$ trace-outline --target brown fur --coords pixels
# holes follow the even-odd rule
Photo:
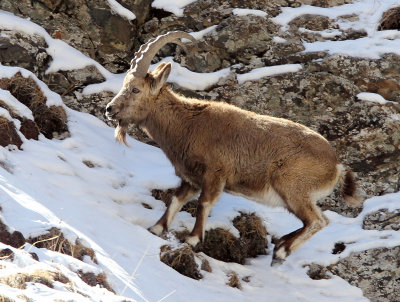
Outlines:
[[[355,181],[350,171],[344,173],[330,144],[321,135],[302,125],[285,119],[252,113],[226,103],[189,99],[175,93],[164,85],[171,68],[170,64],[162,63],[144,78],[136,78],[128,73],[122,90],[107,107],[108,116],[118,120],[120,125],[127,125],[131,122],[138,124],[148,133],[164,152],[175,168],[176,174],[183,180],[182,185],[178,192],[200,192],[199,203],[195,226],[186,242],[195,245],[203,238],[205,224],[211,208],[223,191],[245,196],[261,203],[284,206],[304,223],[304,227],[281,238],[274,251],[274,259],[281,261],[315,233],[328,224],[328,220],[315,204],[317,200],[330,194],[338,181],[344,177],[343,188],[345,200],[351,204],[355,204]],[[168,228],[173,218],[186,201],[190,199],[189,193],[175,195],[176,200],[172,202],[163,216],[150,230],[159,235]],[[124,142],[126,132],[123,127],[117,128],[116,135],[117,140]],[[133,86],[140,89],[140,93],[129,93]]]

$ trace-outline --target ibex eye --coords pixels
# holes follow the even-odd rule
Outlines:
[[[132,92],[136,94],[140,92],[140,90],[134,87],[133,89],[132,87]]]

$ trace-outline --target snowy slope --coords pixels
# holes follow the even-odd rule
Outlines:
[[[146,230],[164,213],[165,205],[151,196],[151,188],[167,189],[175,186],[180,182],[173,172],[173,168],[159,149],[128,138],[130,148],[114,143],[112,129],[93,116],[67,109],[68,121],[71,137],[61,140],[48,140],[41,134],[39,141],[25,140],[21,150],[0,147],[0,200],[2,221],[12,229],[20,231],[26,237],[35,237],[54,227],[60,229],[66,238],[73,242],[76,238],[95,251],[98,265],[87,259],[84,263],[70,257],[48,252],[26,245],[24,251],[11,248],[15,252],[17,260],[12,263],[3,259],[0,263],[3,267],[2,274],[11,273],[18,270],[57,269],[71,275],[79,290],[89,293],[93,301],[121,301],[124,297],[140,301],[188,301],[188,297],[193,301],[309,301],[367,301],[360,290],[334,275],[330,280],[313,280],[307,277],[305,264],[313,263],[328,265],[354,252],[376,247],[391,247],[400,245],[400,232],[363,230],[362,221],[367,214],[385,208],[391,210],[400,209],[400,193],[371,198],[365,202],[363,212],[356,218],[347,218],[330,211],[325,212],[331,222],[329,226],[317,234],[298,251],[291,255],[281,267],[270,267],[271,255],[261,256],[250,260],[244,265],[222,262],[207,257],[212,267],[212,273],[202,272],[204,279],[197,281],[183,276],[164,264],[159,259],[160,246],[168,243],[178,245],[175,239],[167,241],[153,235]],[[263,219],[269,234],[281,236],[300,227],[300,223],[294,216],[279,208],[269,208],[239,197],[224,194],[212,211],[206,228],[224,227],[237,233],[230,221],[241,211],[255,212]],[[53,51],[53,64],[50,71],[68,68],[62,56],[77,58],[75,68],[93,64],[106,76],[107,84],[87,87],[86,94],[105,89],[117,91],[124,75],[114,75],[102,69],[101,65],[66,46],[59,57]],[[17,290],[0,284],[0,293],[15,300],[22,293],[36,301],[52,301],[58,298],[76,300],[82,299],[69,293],[60,284],[53,289],[31,286],[24,290]],[[119,296],[115,296],[100,288],[91,288],[81,283],[69,272],[79,270],[105,272],[111,285]],[[25,23],[11,14],[0,12],[0,26],[36,33],[45,37],[50,51],[64,45],[57,45],[40,26],[32,27],[33,22]],[[236,271],[241,278],[250,276],[250,283],[242,282],[243,290],[226,287],[229,271]],[[192,228],[195,219],[185,212],[180,212],[172,225],[173,229]],[[293,17],[306,12],[301,7],[296,10],[286,10],[275,21],[284,27]],[[244,81],[263,76],[274,76],[274,70],[260,70],[238,79]],[[229,73],[229,69],[206,76],[206,80],[195,84],[213,83]],[[35,79],[49,99],[57,103],[61,98],[53,93],[40,80]],[[185,70],[177,64],[175,80],[184,87],[183,78],[190,79]],[[344,242],[347,246],[343,253],[335,255],[331,253],[336,242]],[[0,65],[0,77],[13,74],[17,71]],[[40,262],[33,261],[26,251],[38,253]],[[381,33],[378,37],[371,29],[369,37],[382,39],[380,43],[386,42]],[[183,1],[178,6],[180,14],[183,6],[191,1]],[[146,209],[141,203],[149,204],[153,209]],[[388,7],[394,3],[389,1],[383,6]],[[28,76],[30,72],[23,70],[23,76]],[[0,97],[8,93],[0,91]],[[194,89],[205,89],[195,85]],[[370,3],[365,0],[358,3]]]

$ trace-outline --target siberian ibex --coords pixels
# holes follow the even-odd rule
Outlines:
[[[119,123],[114,134],[117,140],[126,144],[126,131],[129,124],[133,123],[140,126],[160,147],[174,166],[176,174],[182,181],[165,213],[155,225],[149,229],[152,233],[159,235],[168,230],[174,218],[183,205],[200,193],[195,225],[186,242],[194,246],[203,239],[206,221],[211,209],[223,191],[240,195],[264,204],[284,207],[303,221],[304,227],[282,237],[274,247],[273,264],[282,262],[289,254],[296,250],[315,233],[327,225],[329,221],[316,205],[316,201],[330,194],[339,180],[342,185],[342,193],[347,203],[354,206],[360,202],[352,172],[341,165],[327,140],[317,133],[302,125],[285,119],[252,113],[225,103],[192,99],[176,94],[165,85],[171,70],[171,63],[161,63],[152,73],[148,72],[149,65],[160,48],[170,42],[182,45],[178,38],[184,38],[194,41],[192,36],[183,32],[171,32],[150,40],[139,49],[124,80],[122,89],[106,107],[106,117]]]

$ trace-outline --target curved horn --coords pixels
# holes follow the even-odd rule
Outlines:
[[[131,63],[131,69],[136,77],[145,77],[148,71],[150,65],[153,58],[157,53],[165,44],[170,43],[174,43],[179,45],[182,47],[182,43],[177,39],[181,38],[185,38],[190,40],[194,43],[196,41],[191,35],[185,32],[179,31],[174,31],[151,39],[145,44],[141,46],[139,50],[135,53],[135,57]],[[183,48],[186,52],[186,47],[183,46]]]

